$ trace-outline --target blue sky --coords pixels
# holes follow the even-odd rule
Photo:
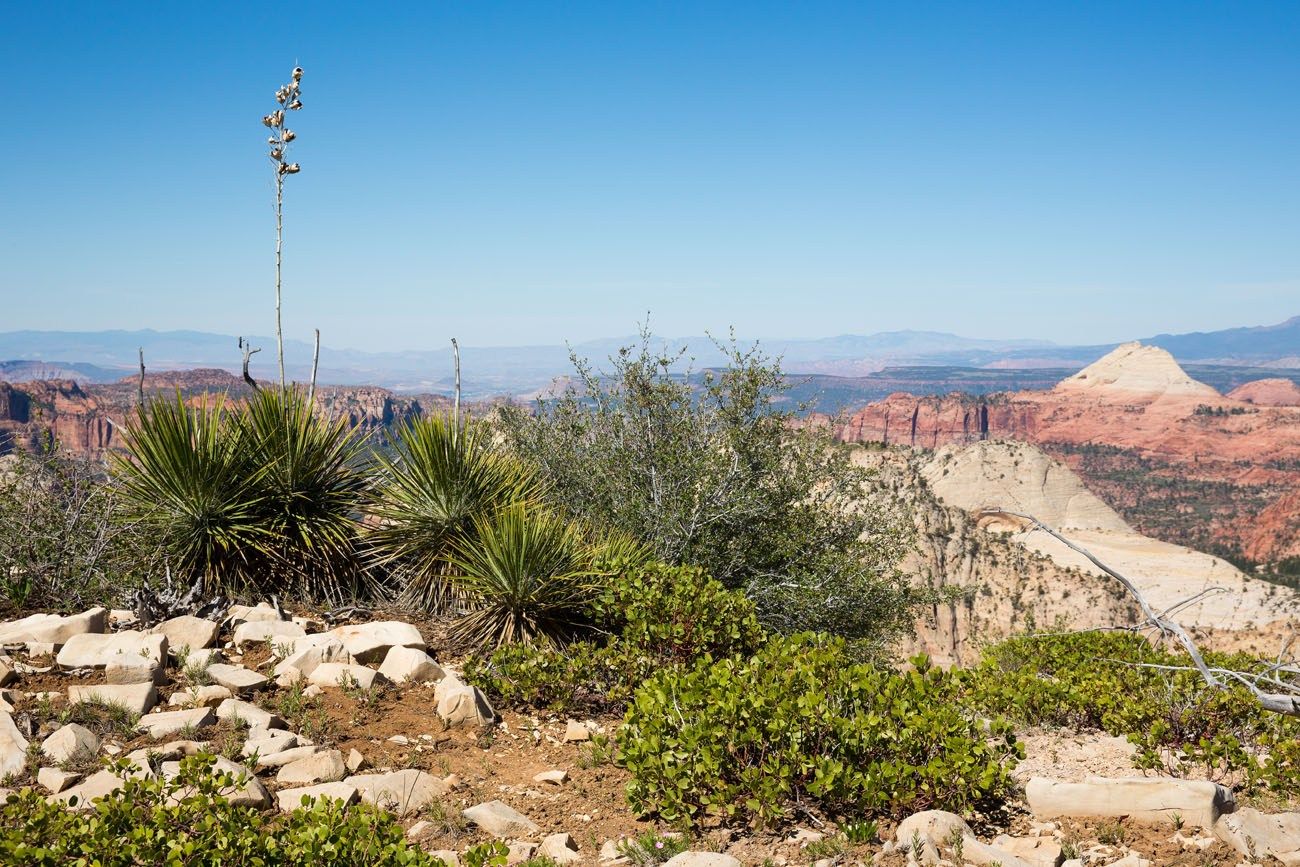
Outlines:
[[[1174,331],[1270,323],[1300,312],[1300,3],[768,3],[542,3],[301,4],[252,4],[8,3],[0,16],[0,330],[158,327],[266,334],[273,320],[271,175],[260,120],[295,61],[305,66],[304,99],[286,205],[285,332],[306,339],[317,325],[327,345],[368,349],[440,347],[453,334],[469,345],[553,343],[629,333],[648,310],[657,332],[682,335],[735,326],[743,336],[807,337],[906,328],[1090,343]]]

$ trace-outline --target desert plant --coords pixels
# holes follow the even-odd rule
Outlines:
[[[253,394],[244,412],[235,417],[239,438],[256,475],[263,534],[258,547],[268,556],[269,574],[259,577],[260,590],[277,589],[334,601],[356,593],[359,574],[358,524],[366,482],[362,466],[364,441],[344,418],[329,420],[317,414],[298,387],[281,391],[265,390]]]
[[[202,576],[215,588],[246,580],[269,531],[262,523],[264,508],[261,480],[267,469],[253,465],[239,440],[239,430],[229,422],[229,411],[221,397],[190,407],[177,392],[174,398],[158,398],[143,406],[124,428],[124,442],[130,454],[112,454],[113,469],[122,494],[123,515],[143,527],[162,544],[172,570],[189,577]]]
[[[667,669],[640,687],[619,731],[620,760],[633,775],[626,794],[634,809],[669,821],[696,824],[707,816],[723,821],[768,825],[783,821],[798,804],[805,811],[811,804],[830,816],[897,816],[932,808],[962,812],[999,803],[1012,791],[1011,769],[1023,754],[1010,725],[997,719],[983,720],[959,706],[955,679],[917,657],[914,670],[901,675],[869,664],[851,664],[842,640],[807,634],[773,638],[752,658],[705,659],[690,670]]]
[[[479,423],[460,424],[440,414],[411,419],[392,432],[391,450],[377,455],[379,478],[372,512],[377,522],[366,538],[377,566],[398,578],[406,602],[437,614],[455,610],[455,588],[448,577],[454,544],[474,538],[474,519],[488,516],[509,503],[533,498],[536,485],[529,473],[516,461],[491,448]]]
[[[714,658],[755,653],[766,638],[751,601],[737,591],[728,591],[698,568],[653,563],[630,567],[603,581],[603,588],[590,607],[598,634],[559,649],[551,647],[503,647],[486,658],[472,658],[465,671],[468,677],[506,705],[597,712],[619,711],[644,680],[667,668],[693,665],[708,654]]]
[[[268,155],[274,167],[276,233],[275,256],[275,301],[277,348],[280,388],[282,392],[286,387],[283,339],[281,319],[281,287],[284,183],[287,177],[300,171],[299,163],[290,163],[287,156],[290,145],[296,138],[296,134],[286,126],[286,111],[296,111],[302,108],[300,83],[303,73],[302,67],[294,67],[290,81],[277,90],[275,96],[278,108],[263,118],[261,123],[271,131],[268,141],[269,148]]]
[[[126,592],[148,580],[160,563],[160,549],[136,522],[119,520],[120,493],[106,481],[103,465],[64,453],[52,438],[40,443],[38,450],[0,457],[0,608],[78,609],[119,601]]]
[[[539,506],[516,502],[490,515],[474,518],[473,539],[457,541],[452,559],[456,586],[463,592],[469,611],[453,623],[453,637],[478,646],[499,646],[504,644],[563,641],[589,620],[589,605],[598,588],[596,574],[592,569],[590,547],[582,532],[573,524]]]
[[[203,577],[211,589],[234,593],[254,590],[259,593],[290,592],[309,597],[338,599],[354,591],[359,569],[356,542],[364,478],[358,467],[363,443],[342,419],[331,422],[314,414],[299,389],[256,391],[244,408],[227,408],[220,399],[190,408],[181,398],[152,400],[127,427],[125,439],[130,455],[113,457],[127,516],[152,532],[166,551],[171,568],[187,577]]]
[[[604,530],[617,529],[645,542],[657,558],[670,563],[699,565],[729,588],[741,588],[755,601],[766,624],[783,631],[818,629],[880,642],[908,627],[917,593],[896,571],[904,539],[898,520],[864,501],[862,486],[869,476],[832,442],[829,427],[793,424],[793,414],[778,403],[788,386],[777,364],[756,351],[723,344],[730,363],[722,371],[680,372],[682,354],[658,351],[644,330],[639,344],[620,349],[606,374],[574,355],[576,383],[559,398],[540,402],[532,413],[522,408],[504,408],[500,426],[509,445],[539,469],[557,509]]]
[[[48,867],[71,864],[92,864],[114,867],[145,864],[228,865],[263,865],[267,867],[315,867],[322,865],[437,867],[446,863],[407,842],[401,825],[386,811],[366,805],[347,806],[340,800],[305,798],[301,806],[286,813],[264,813],[250,806],[232,804],[227,795],[244,782],[230,773],[214,772],[211,754],[182,759],[178,773],[169,779],[159,775],[126,778],[127,763],[121,760],[113,767],[123,778],[119,793],[100,800],[91,811],[46,799],[32,788],[8,795],[0,805],[0,863]],[[499,843],[474,847],[462,858],[476,867],[505,865],[505,847]]]

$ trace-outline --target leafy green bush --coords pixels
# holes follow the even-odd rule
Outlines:
[[[211,755],[183,759],[179,774],[169,781],[158,777],[125,780],[118,795],[100,800],[90,809],[76,809],[47,799],[30,788],[9,795],[0,806],[0,863],[41,867],[61,867],[68,864],[92,864],[107,867],[154,865],[249,867],[317,867],[327,865],[438,867],[446,864],[406,842],[402,827],[387,812],[363,805],[349,807],[338,801],[322,799],[286,814],[267,814],[250,807],[232,805],[222,793],[238,783],[230,774],[213,772]],[[464,860],[476,867],[505,864],[505,846],[497,844],[475,847]]]
[[[978,709],[1002,714],[1026,724],[1101,729],[1115,736],[1126,736],[1138,746],[1136,765],[1176,775],[1205,776],[1250,790],[1269,790],[1284,797],[1300,793],[1300,720],[1263,710],[1248,690],[1238,685],[1221,688],[1208,687],[1198,672],[1145,666],[1190,667],[1187,656],[1163,650],[1131,633],[1088,632],[1062,635],[1025,635],[989,647],[978,666],[963,674],[965,701]],[[1209,665],[1246,672],[1263,670],[1260,661],[1241,654],[1210,654],[1205,655]]]
[[[606,711],[621,708],[645,679],[668,667],[690,666],[702,658],[753,654],[766,638],[751,602],[738,592],[728,591],[698,568],[653,563],[631,568],[608,579],[602,592],[592,603],[591,618],[608,639],[603,643],[592,640],[573,642],[561,650],[548,648],[502,647],[486,659],[472,659],[465,674],[503,704],[560,710]]]
[[[114,455],[114,470],[121,487],[126,517],[149,531],[165,549],[172,570],[190,578],[202,576],[211,587],[236,594],[250,589],[262,594],[278,592],[335,600],[353,594],[358,573],[357,522],[365,480],[358,467],[362,443],[343,418],[330,422],[315,414],[300,391],[258,391],[244,408],[227,408],[222,401],[191,407],[180,397],[153,400],[128,424],[124,438],[131,455]]]
[[[634,810],[693,825],[706,816],[767,826],[787,818],[795,804],[813,804],[833,816],[900,815],[933,807],[961,812],[1002,800],[1013,786],[1009,774],[1022,752],[1009,725],[997,720],[985,724],[957,704],[956,679],[918,659],[916,671],[899,675],[867,664],[850,664],[843,640],[807,634],[772,639],[754,657],[702,661],[690,670],[670,669],[655,676],[638,690],[619,732],[620,760],[632,774],[627,796]]]
[[[410,421],[393,431],[390,452],[377,455],[380,479],[373,512],[379,522],[367,536],[378,566],[391,572],[401,583],[406,601],[436,614],[454,611],[457,598],[448,576],[455,544],[474,538],[474,522],[511,503],[535,498],[536,483],[522,465],[491,448],[481,424],[465,423],[458,429],[454,421],[442,415],[430,415]]]
[[[680,354],[661,352],[644,332],[640,344],[619,349],[605,375],[574,355],[575,385],[559,399],[540,402],[535,411],[504,407],[499,425],[509,446],[539,470],[555,506],[577,520],[643,540],[657,558],[669,563],[698,565],[729,588],[742,590],[755,601],[764,624],[783,633],[814,629],[880,643],[910,628],[918,592],[895,570],[906,540],[899,520],[864,500],[862,486],[870,475],[832,441],[830,426],[796,425],[780,366],[755,351],[722,345],[729,364],[721,372],[683,373]]]

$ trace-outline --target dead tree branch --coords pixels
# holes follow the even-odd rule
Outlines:
[[[315,337],[311,377],[307,401],[308,407],[313,407],[314,395],[316,388],[320,347],[320,329],[314,329]]]
[[[260,387],[255,379],[251,376],[249,368],[251,356],[256,353],[261,351],[261,348],[253,348],[250,341],[240,336],[238,344],[243,356],[242,361],[242,372],[244,381],[255,391],[260,391]]]
[[[138,404],[143,410],[144,402],[144,390],[146,370],[144,361],[143,346],[138,348],[139,366],[138,395]]]
[[[1137,603],[1150,624],[1164,635],[1174,638],[1186,651],[1193,664],[1188,669],[1194,668],[1211,688],[1225,688],[1226,680],[1238,683],[1249,689],[1263,708],[1280,714],[1300,716],[1300,684],[1287,683],[1275,677],[1268,678],[1208,666],[1195,642],[1181,625],[1166,615],[1180,609],[1209,591],[1204,591],[1171,607],[1165,612],[1157,613],[1143,594],[1132,581],[1100,560],[1088,550],[1070,540],[1032,515],[999,509],[985,509],[978,516],[1007,516],[1017,518],[1029,524],[1030,529],[1042,531],[1081,555],[1107,575],[1121,583]],[[1255,682],[1261,679],[1273,687],[1288,690],[1280,693],[1265,692]]]

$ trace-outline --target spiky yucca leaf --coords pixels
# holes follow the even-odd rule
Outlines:
[[[264,524],[265,494],[261,481],[266,469],[250,462],[221,399],[189,408],[178,391],[174,399],[156,399],[126,423],[124,441],[130,456],[113,453],[112,462],[126,516],[149,530],[163,544],[174,570],[189,577],[203,576],[214,588],[242,582],[258,561],[262,546],[268,542],[271,530]]]
[[[492,514],[474,519],[474,538],[459,540],[454,547],[455,584],[464,592],[470,610],[452,625],[453,638],[480,646],[498,646],[509,643],[559,642],[585,623],[588,605],[596,590],[598,578],[592,570],[590,548],[576,526],[536,505],[516,502]]]
[[[361,465],[364,441],[344,417],[330,421],[316,414],[300,389],[264,389],[253,396],[237,421],[241,439],[254,465],[261,469],[258,486],[262,491],[263,515],[269,535],[264,547],[274,574],[270,582],[279,589],[334,602],[355,594],[360,568],[358,557],[358,524],[366,482]]]
[[[481,425],[469,423],[458,429],[453,421],[440,414],[411,420],[394,431],[391,454],[378,455],[380,480],[372,513],[377,520],[368,538],[377,565],[396,575],[403,585],[403,598],[408,603],[435,613],[446,613],[456,608],[456,589],[447,578],[454,542],[473,537],[475,519],[492,513],[511,502],[533,498],[536,488],[531,476],[521,465],[491,448]]]

